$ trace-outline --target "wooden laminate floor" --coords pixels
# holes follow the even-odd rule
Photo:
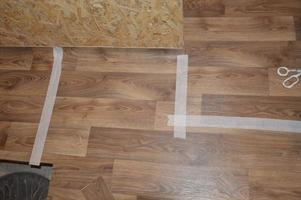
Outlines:
[[[174,50],[136,50],[88,48],[65,48],[62,74],[56,102],[43,156],[43,162],[55,164],[49,194],[49,200],[217,200],[301,200],[301,134],[258,131],[199,128],[188,128],[187,140],[175,139],[171,127],[167,127],[167,115],[174,113],[174,104],[176,73],[176,56],[184,51]],[[185,53],[189,54],[188,107],[188,114],[254,117],[301,120],[301,83],[289,91],[281,86],[282,79],[276,75],[276,68],[282,65],[293,67],[301,67],[301,0],[184,0]],[[1,48],[0,53],[0,159],[28,161],[31,152],[47,89],[52,65],[52,50],[47,48]]]

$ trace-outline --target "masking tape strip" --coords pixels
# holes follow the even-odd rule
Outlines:
[[[178,56],[177,57],[177,66],[176,83],[175,104],[175,115],[180,115],[184,116],[186,115],[187,97],[187,90],[188,70],[188,55],[180,55]],[[184,118],[178,119],[176,120],[182,120],[174,124],[174,137],[179,138],[185,139],[186,137],[186,130],[185,123],[186,121],[185,116]],[[177,126],[178,123],[182,124],[182,126]]]
[[[54,58],[52,70],[47,93],[39,124],[31,156],[29,164],[32,165],[39,166],[41,161],[42,156],[47,135],[54,106],[57,92],[61,73],[62,69],[63,49],[59,47],[55,47],[54,49],[53,47],[53,56]]]
[[[282,132],[301,133],[301,121],[293,120],[287,120],[273,119],[261,118],[239,117],[217,116],[205,116],[189,115],[185,116],[181,115],[168,115],[168,126],[172,126],[177,125],[175,126],[190,127],[197,127],[220,128],[226,128],[241,129],[260,130],[269,131]]]

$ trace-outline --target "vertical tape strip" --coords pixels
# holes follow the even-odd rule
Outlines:
[[[39,166],[41,161],[42,156],[47,135],[54,106],[57,92],[61,73],[62,69],[63,49],[59,47],[55,47],[54,49],[53,47],[53,57],[54,57],[52,70],[50,80],[49,82],[47,94],[41,116],[40,121],[37,132],[30,160],[30,165],[32,165]]]
[[[230,128],[239,129],[260,130],[269,131],[282,132],[301,133],[301,121],[293,120],[284,120],[276,119],[260,118],[238,117],[216,116],[206,116],[202,115],[202,116],[193,115],[183,116],[179,115],[175,116],[171,115],[169,117],[168,125],[172,127],[175,123],[177,126],[190,127],[198,127],[221,128]],[[187,122],[183,123],[183,118],[185,118]]]
[[[177,65],[176,84],[175,105],[175,115],[179,115],[186,116],[187,96],[187,90],[188,70],[188,55],[181,55],[177,56]],[[185,124],[186,120],[185,117],[183,117],[177,119],[174,124],[174,137],[179,138],[185,139],[186,137],[186,128]],[[178,123],[183,125],[181,126],[177,126]]]

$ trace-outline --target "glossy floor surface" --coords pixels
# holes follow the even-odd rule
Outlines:
[[[301,200],[301,134],[277,132],[199,128],[188,128],[187,139],[174,139],[172,128],[167,126],[167,115],[174,113],[174,107],[176,72],[176,55],[186,52],[189,56],[188,97],[188,114],[254,117],[301,120],[301,84],[289,90],[282,87],[281,83],[283,79],[276,75],[276,69],[281,65],[292,67],[301,67],[301,0],[185,0],[184,6],[185,20],[185,52],[168,50],[126,50],[122,49],[70,48],[64,49],[63,71],[43,157],[43,162],[54,164],[52,180],[50,184],[49,199],[56,200],[193,200]],[[46,48],[0,49],[0,159],[28,161],[31,152],[45,97],[52,65],[52,50]]]

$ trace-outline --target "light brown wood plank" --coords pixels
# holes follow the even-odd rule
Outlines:
[[[139,194],[142,195],[148,195],[161,198],[163,197],[175,199],[214,199],[218,200],[227,199],[247,200],[249,190],[247,170],[239,169],[234,169],[230,170],[218,168],[200,168],[184,166],[180,166],[143,162],[120,160],[115,160],[114,165],[112,184],[112,191],[118,192]]]
[[[278,119],[297,120],[301,120],[301,98],[283,97],[265,97],[251,96],[213,95],[202,95],[202,114],[205,115],[230,116],[249,117],[269,118]]]
[[[224,0],[185,0],[183,1],[184,5],[184,17],[212,17],[223,16],[225,13],[225,7]]]
[[[71,127],[59,128],[53,128],[51,127],[48,132],[44,153],[52,153],[64,155],[85,156],[87,152],[87,148],[89,135],[90,131],[89,129],[69,128]],[[14,151],[20,151],[22,148],[22,151],[31,152],[33,145],[38,126],[38,124],[28,123],[24,123],[12,122],[7,128],[3,128],[1,132],[7,136],[4,148],[5,150]]]
[[[30,48],[0,48],[0,69],[13,70],[29,70],[31,67],[33,57],[32,54],[32,49]]]
[[[280,77],[277,73],[277,68],[269,68],[268,75],[269,73],[269,94],[272,96],[301,96],[301,85],[300,83],[294,86],[293,88],[289,89],[285,88],[282,84],[285,79],[285,77]]]
[[[0,70],[0,94],[3,95],[32,95],[45,96],[47,92],[48,84],[50,76],[50,72],[49,71],[45,71],[11,70]]]
[[[297,200],[301,198],[301,171],[296,171],[286,170],[282,171],[274,170],[250,170],[250,181],[251,185],[250,196],[251,199],[268,200],[283,200],[281,199]]]
[[[72,127],[73,126],[77,127],[78,125],[95,126],[109,127],[132,128],[148,128],[152,129],[154,125],[155,109],[155,102],[151,101],[126,100],[110,99],[93,98],[65,97],[57,97],[54,109],[51,125],[54,126],[67,125]]]
[[[0,120],[4,121],[21,122],[34,122],[38,123],[40,119],[41,114],[43,107],[44,101],[44,97],[40,96],[7,96],[4,95],[0,96]]]
[[[140,73],[176,73],[176,56],[181,53],[181,51],[175,50],[163,50],[159,49],[155,50],[139,49],[110,49],[88,48],[75,48],[78,53],[78,60],[76,70],[81,71],[111,72],[117,72]]]
[[[85,196],[86,200],[114,200],[114,198],[110,190],[104,181],[101,177],[100,177],[91,183],[86,187],[82,189],[83,195]]]
[[[191,42],[189,41],[185,43],[186,47],[186,51],[189,56],[189,67],[227,67],[231,68],[238,67],[251,67],[258,68],[273,67],[277,67],[283,65],[301,65],[301,60],[300,62],[296,60],[298,47],[299,43],[291,42],[223,42]]]
[[[201,98],[201,94],[216,94],[249,95],[264,96],[268,94],[268,73],[266,69],[250,68],[239,68],[217,67],[203,67],[199,68],[189,68],[188,91],[188,97]]]
[[[86,198],[85,198],[80,190],[66,189],[65,188],[49,187],[48,196],[48,200],[86,200]]]
[[[121,73],[107,73],[85,72],[76,72],[66,71],[62,73],[60,84],[58,91],[58,96],[71,97],[87,97],[110,98],[125,99],[148,100],[174,100],[175,84],[175,74],[143,74]]]
[[[226,6],[225,14],[228,16],[301,16],[301,2],[298,0],[285,0],[287,1],[279,0],[264,0],[266,1],[258,0],[224,0],[224,2]]]
[[[113,193],[113,196],[115,200],[137,200],[137,196],[133,195],[127,195],[123,194]]]
[[[186,41],[296,41],[296,36],[294,22],[294,17],[244,17],[243,18],[237,17],[229,17],[217,18],[213,17],[197,18],[185,18],[184,22],[185,22],[184,28],[185,38]]]

